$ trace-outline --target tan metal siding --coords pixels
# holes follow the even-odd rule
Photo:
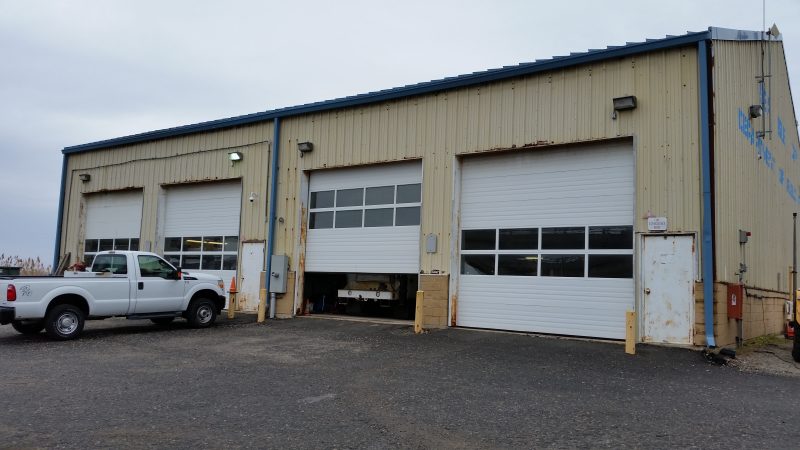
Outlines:
[[[760,103],[756,76],[761,74],[761,44],[756,42],[713,41],[714,67],[713,71],[715,128],[715,139],[716,255],[716,269],[718,281],[736,282],[741,253],[738,241],[738,229],[751,230],[753,235],[746,247],[748,271],[745,278],[747,284],[764,289],[788,292],[787,279],[791,263],[792,213],[799,207],[788,195],[786,182],[780,183],[779,168],[785,170],[785,178],[791,181],[797,190],[800,185],[800,160],[792,160],[792,146],[800,147],[782,43],[772,43],[772,65],[766,69],[771,75],[772,136],[766,137],[765,142],[775,160],[774,169],[767,168],[764,158],[759,159],[757,150],[739,129],[739,108],[747,115],[749,106]],[[778,137],[778,117],[785,125],[785,145]],[[761,119],[751,121],[754,130],[761,130]]]
[[[636,225],[638,230],[646,230],[646,222],[642,217],[648,212],[669,218],[670,230],[699,231],[701,222],[697,55],[694,46],[598,63],[484,85],[343,110],[324,112],[284,119],[281,131],[281,175],[279,179],[279,216],[286,219],[277,229],[276,252],[293,254],[299,233],[296,212],[299,208],[300,171],[423,158],[423,203],[422,234],[435,233],[439,236],[439,248],[436,254],[422,253],[421,269],[427,273],[435,269],[447,274],[450,267],[450,232],[453,164],[457,155],[547,144],[564,144],[628,136],[633,136],[636,153]],[[611,99],[623,95],[637,95],[639,106],[635,111],[621,112],[617,121],[611,118]],[[314,142],[314,151],[300,159],[296,144],[305,141]],[[291,267],[297,268],[298,255],[294,253]]]
[[[265,239],[268,178],[270,159],[270,142],[272,138],[272,122],[258,124],[217,131],[71,155],[68,161],[65,208],[65,223],[62,252],[72,252],[73,258],[82,253],[83,230],[80,229],[83,217],[82,194],[104,190],[109,191],[133,188],[143,189],[144,195],[141,238],[143,243],[156,240],[159,196],[163,185],[191,182],[242,178],[243,186],[240,240]],[[244,155],[244,160],[231,167],[227,154],[232,151],[241,151]],[[81,183],[75,175],[88,172],[91,176],[91,182]],[[251,204],[247,199],[251,191],[257,193],[257,200]],[[160,250],[161,242],[154,242],[153,250]],[[198,211],[198,220],[202,220],[202,211]]]

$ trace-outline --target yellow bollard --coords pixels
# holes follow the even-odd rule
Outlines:
[[[423,329],[423,319],[424,311],[423,307],[424,295],[424,291],[420,291],[418,290],[416,294],[415,316],[414,329],[414,333],[418,334],[422,333]]]
[[[258,310],[257,323],[262,323],[265,321],[266,311],[266,289],[260,289],[259,300]]]
[[[625,353],[633,355],[635,354],[635,341],[636,335],[635,331],[636,315],[636,311],[626,311],[626,330]]]
[[[236,297],[237,290],[236,286],[235,277],[233,277],[230,284],[229,289],[229,295],[228,310],[227,319],[235,319]]]

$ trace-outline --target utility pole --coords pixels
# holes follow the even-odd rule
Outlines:
[[[797,322],[797,239],[797,215],[796,211],[793,215],[793,255],[792,278],[792,321],[794,324],[794,336],[792,354],[793,360],[800,363],[800,339],[798,336],[798,331],[800,331],[800,327]]]

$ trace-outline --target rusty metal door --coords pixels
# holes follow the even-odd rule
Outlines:
[[[642,264],[642,274],[643,342],[678,344],[689,345],[693,343],[694,326],[694,264],[695,254],[694,235],[648,235],[643,237]]]
[[[265,246],[263,242],[244,242],[242,246],[241,271],[241,277],[237,302],[240,309],[244,311],[256,311],[258,307],[261,282],[260,278],[264,269],[264,248]]]

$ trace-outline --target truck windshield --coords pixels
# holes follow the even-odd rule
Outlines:
[[[92,272],[109,272],[115,274],[127,274],[127,259],[125,255],[107,254],[101,254],[96,256],[92,268]]]

